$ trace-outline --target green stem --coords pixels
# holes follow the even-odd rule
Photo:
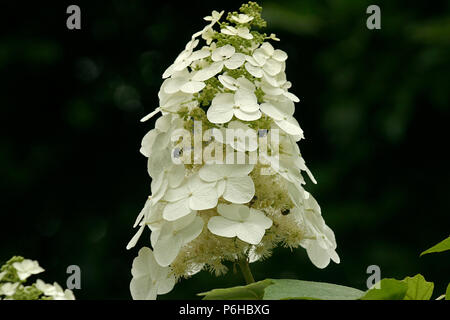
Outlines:
[[[238,263],[242,273],[247,284],[254,283],[255,281],[251,272],[248,261],[247,259],[242,259],[238,260]]]

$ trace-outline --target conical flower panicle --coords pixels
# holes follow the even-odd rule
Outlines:
[[[202,30],[194,34],[183,50],[163,74],[164,81],[158,94],[160,106],[141,121],[160,114],[153,129],[143,138],[141,151],[148,159],[148,172],[152,179],[151,194],[137,218],[134,227],[140,227],[126,248],[134,247],[147,226],[151,231],[150,244],[153,250],[147,247],[142,248],[133,263],[131,289],[133,299],[155,299],[157,295],[169,292],[177,281],[205,269],[220,275],[228,271],[223,262],[244,259],[253,262],[270,256],[272,249],[279,245],[294,248],[301,246],[305,248],[311,261],[319,268],[327,267],[331,259],[339,263],[333,231],[324,223],[318,203],[304,188],[303,170],[315,182],[302,157],[297,142],[303,138],[303,132],[293,115],[298,98],[290,91],[291,85],[285,74],[287,54],[273,46],[269,41],[279,41],[274,34],[268,35],[251,29],[265,27],[266,23],[261,17],[261,7],[252,1],[241,7],[239,12],[231,12],[223,20],[223,12],[213,11],[211,15],[204,18],[208,23]]]

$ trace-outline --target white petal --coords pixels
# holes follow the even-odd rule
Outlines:
[[[147,275],[150,275],[156,271],[156,266],[154,258],[153,253],[150,248],[146,247],[142,247],[139,251],[137,256],[133,261],[131,273],[132,273],[133,277],[139,277]]]
[[[171,76],[174,77],[175,73],[182,71],[184,72],[188,69],[185,68],[192,62],[188,59],[184,60],[174,64],[174,69],[172,69],[176,72]]]
[[[287,91],[282,94],[291,100],[291,101],[295,102],[299,102],[300,100],[296,95]]]
[[[267,73],[268,72],[263,71],[262,74],[263,77],[265,81],[269,83],[271,85],[275,87],[278,87],[280,85],[277,80],[277,79]]]
[[[274,76],[281,72],[282,67],[281,63],[273,59],[268,59],[264,65],[263,68],[263,70],[267,72],[269,75]]]
[[[218,78],[222,85],[226,88],[234,91],[238,89],[236,86],[237,82],[234,78],[227,75],[219,75]]]
[[[175,188],[179,186],[183,181],[185,174],[185,169],[184,165],[173,165],[169,172],[167,174],[168,181],[170,188]]]
[[[263,65],[260,65],[256,59],[252,56],[247,55],[245,56],[246,58],[246,62],[247,60],[250,64],[251,65],[256,67],[260,67]]]
[[[231,20],[233,20],[241,24],[244,24],[254,19],[254,17],[249,16],[245,14],[238,14],[237,16],[235,15],[231,17]]]
[[[257,99],[256,95],[252,92],[245,89],[238,89],[235,93],[234,97],[235,103],[238,107],[239,106],[242,111],[249,113],[255,112],[255,111],[259,110],[259,106],[257,103]]]
[[[280,127],[282,129],[287,133],[291,135],[297,136],[301,136],[303,139],[303,131],[294,117],[289,116],[280,121],[277,120],[275,121]]]
[[[224,93],[220,94],[217,94],[213,100],[210,107],[208,108],[207,115],[208,120],[213,123],[224,123],[229,122],[232,118],[234,113],[233,111],[234,99],[234,95],[229,93]]]
[[[305,183],[300,171],[295,168],[294,169],[292,163],[289,167],[284,165],[280,167],[281,171],[277,172],[284,178],[289,181],[298,185],[300,184],[304,184]]]
[[[283,94],[285,91],[282,89],[278,87],[274,87],[271,85],[264,83],[261,86],[261,88],[265,93],[269,95],[273,95],[275,96]]]
[[[137,278],[145,276],[150,276],[151,280],[156,280],[162,272],[167,274],[168,268],[161,268],[156,261],[155,256],[151,249],[147,247],[144,247],[139,250],[138,256],[133,260],[133,266],[131,270],[133,277]]]
[[[207,182],[212,182],[217,181],[223,178],[224,177],[223,173],[221,169],[223,165],[215,164],[209,164],[211,165],[206,164],[199,170],[199,174],[200,178]]]
[[[340,258],[336,252],[335,250],[331,249],[330,250],[329,248],[328,253],[330,257],[335,263],[339,264],[340,262]]]
[[[173,202],[178,201],[182,199],[186,199],[188,197],[189,191],[187,184],[188,183],[185,183],[180,186],[176,188],[167,190],[167,191],[165,195],[164,200],[171,202]]]
[[[189,192],[189,205],[191,209],[196,210],[204,210],[212,208],[216,206],[218,198],[215,186],[216,186],[216,182],[206,182],[201,179],[198,174],[190,177],[188,182]]]
[[[211,57],[214,62],[219,61],[221,61],[230,57],[235,53],[235,48],[232,46],[228,44],[224,46],[218,48],[213,51]]]
[[[175,277],[171,276],[173,277],[169,277],[163,281],[159,281],[158,283],[157,294],[160,295],[166,294],[172,290],[175,284]]]
[[[233,27],[229,26],[224,27],[226,28],[221,29],[221,33],[228,35],[235,35],[237,34],[237,30]]]
[[[191,62],[195,61],[208,57],[211,53],[209,49],[204,48],[193,52],[189,58],[189,59]]]
[[[195,93],[200,91],[206,86],[204,82],[196,81],[188,81],[188,82],[182,85],[180,89],[182,92],[189,93]]]
[[[192,35],[192,38],[196,38],[201,35],[202,35],[203,31],[203,29],[197,32]]]
[[[192,211],[189,206],[189,199],[181,199],[180,201],[167,203],[163,211],[163,217],[165,220],[172,221],[179,219],[191,213]]]
[[[245,69],[253,76],[257,78],[261,78],[263,76],[263,72],[261,68],[260,67],[256,67],[251,64],[248,62],[246,62],[245,65]]]
[[[260,110],[264,113],[270,117],[275,120],[283,120],[284,114],[279,111],[273,104],[269,103],[262,103],[260,106]]]
[[[155,128],[162,132],[166,132],[170,129],[173,118],[171,114],[167,114],[160,117],[155,121]]]
[[[152,280],[149,276],[145,276],[143,277],[137,278],[133,278],[130,283],[130,292],[133,299],[134,300],[156,300],[157,294],[157,287],[152,284]]]
[[[272,55],[272,58],[278,61],[282,62],[286,60],[287,60],[288,56],[285,52],[279,49],[275,49]]]
[[[217,206],[217,210],[220,215],[227,219],[240,222],[245,221],[249,216],[250,215],[250,211],[248,207],[240,204],[220,204]]]
[[[183,244],[186,244],[197,238],[199,236],[203,229],[204,223],[203,219],[201,217],[197,216],[198,217],[195,217],[194,221],[185,228],[179,231],[178,234],[183,240]]]
[[[250,208],[250,215],[246,222],[254,224],[259,226],[264,229],[267,229],[271,227],[273,223],[274,222],[261,211],[256,209]]]
[[[291,116],[293,115],[295,110],[295,106],[294,102],[288,99],[283,96],[278,100],[274,104],[279,111],[286,114]]]
[[[245,27],[241,27],[237,29],[237,35],[245,39],[249,40],[253,39],[253,35],[250,33],[248,28]]]
[[[169,110],[174,107],[178,108],[180,104],[184,102],[189,100],[191,97],[191,95],[182,92],[178,92],[174,94],[166,95],[166,97],[160,97],[160,108],[163,110]]]
[[[254,245],[259,244],[261,240],[264,235],[265,231],[264,229],[258,226],[244,222],[244,223],[240,224],[240,225],[236,232],[238,238],[241,240]]]
[[[272,56],[274,53],[274,49],[272,45],[268,42],[264,42],[261,46],[260,48],[269,56]]]
[[[10,283],[9,282],[5,283],[0,286],[0,294],[7,295],[5,296],[10,296],[14,295],[17,289],[17,287],[21,284],[18,282],[14,283]]]
[[[192,80],[195,81],[205,81],[213,77],[218,73],[222,71],[224,63],[221,61],[217,61],[219,62],[213,62],[212,64],[205,68],[198,71],[192,76]]]
[[[178,92],[182,86],[186,83],[186,79],[184,78],[173,78],[166,80],[167,81],[164,86],[164,91],[169,94],[172,94]]]
[[[195,191],[191,197],[190,198],[189,205],[192,210],[205,210],[210,209],[216,207],[218,201],[218,197],[217,192],[214,183],[211,189],[210,189]]]
[[[295,162],[297,167],[303,171],[307,171],[306,172],[310,179],[314,184],[317,184],[317,182],[312,173],[306,165],[304,160],[299,154],[298,158],[296,158]]]
[[[150,203],[151,205],[150,199],[148,198],[145,203],[144,207],[143,208],[138,215],[133,226],[133,228],[136,228],[139,224],[141,222],[142,218],[144,218],[150,210],[151,206]],[[0,279],[1,281],[1,277]]]
[[[227,177],[242,177],[246,176],[253,170],[254,166],[254,164],[226,164],[221,166],[225,166],[224,171],[227,172]]]
[[[255,50],[252,56],[253,56],[254,60],[257,64],[259,66],[263,66],[266,62],[269,56],[260,48],[259,48]]]
[[[174,69],[175,65],[173,64],[169,66],[164,72],[162,76],[163,79],[165,79],[169,77],[174,73]]]
[[[184,61],[192,54],[192,50],[190,49],[188,49],[188,44],[183,51],[177,56],[174,62],[174,64],[175,66],[180,63]]]
[[[237,83],[238,87],[242,89],[246,89],[249,91],[255,91],[256,88],[254,84],[249,80],[243,76],[242,76],[237,79]]]
[[[235,109],[234,114],[238,119],[245,121],[253,121],[259,119],[261,116],[261,112],[258,110],[254,112],[248,113],[243,111],[239,109]]]
[[[224,63],[227,68],[232,70],[240,67],[244,64],[245,60],[245,55],[241,53],[235,53],[228,59],[224,62]]]
[[[196,48],[199,43],[199,40],[194,37],[186,44],[185,49],[187,51],[191,51]]]
[[[297,185],[289,182],[287,188],[289,196],[293,203],[298,207],[302,207],[303,201],[303,192],[301,192],[302,187],[300,186],[297,187]]]
[[[134,247],[142,234],[143,230],[144,232],[145,224],[143,224],[138,230],[136,233],[129,242],[126,247],[127,251],[128,250]]]
[[[15,268],[20,279],[20,280],[24,280],[33,274],[37,274],[46,271],[41,267],[40,267],[38,262],[34,260],[26,259],[21,262],[15,262],[13,263],[13,267]]]
[[[285,81],[282,86],[283,86],[283,89],[287,90],[291,88],[292,87],[292,83],[289,81]],[[281,76],[285,79],[283,80],[287,80],[285,78],[285,73],[283,72],[282,74],[281,72],[279,76]],[[280,79],[276,79],[279,81],[280,81]]]
[[[163,169],[165,168],[167,164],[171,164],[166,162],[168,161],[166,160],[170,159],[170,155],[167,154],[167,152],[161,152],[161,149],[160,149],[158,144],[161,144],[162,141],[161,136],[157,137],[155,147],[158,147],[152,155],[148,160],[147,165],[147,169],[149,174],[152,179],[156,180],[160,175],[164,173]],[[157,191],[152,189],[153,191],[155,192]]]
[[[171,229],[166,227],[162,232],[166,232],[170,229],[169,233],[174,231],[177,232],[189,226],[195,219],[197,215],[197,211],[192,211],[191,213],[181,218],[174,221],[171,221],[170,224]]]
[[[150,244],[154,247],[159,238],[161,229],[161,224],[163,223],[160,223],[160,226],[157,228],[153,228],[150,237]]]
[[[140,120],[140,122],[144,122],[148,120],[158,113],[159,112],[161,111],[161,108],[157,107],[159,108],[157,108],[149,114],[144,117]]]
[[[230,93],[220,93],[215,96],[211,104],[214,105],[218,104],[219,105],[225,105],[229,107],[234,105],[234,94]]]
[[[196,174],[189,177],[188,184],[189,191],[191,194],[202,193],[206,192],[210,190],[215,187],[215,182],[206,182],[202,180],[198,174]]]
[[[162,185],[160,187],[157,192],[152,193],[151,203],[153,204],[156,203],[164,197],[168,187],[168,181],[167,179],[163,179],[162,181]]]
[[[178,254],[182,246],[183,242],[181,237],[176,235],[174,236],[168,236],[160,238],[157,242],[154,248],[154,255],[156,260],[159,265],[164,267],[170,265],[174,261]]]
[[[182,78],[187,80],[188,79],[190,74],[189,72],[190,71],[186,69],[188,68],[184,68],[180,70],[176,70],[172,76],[171,78],[173,79],[178,78]]]
[[[307,254],[312,263],[318,268],[322,269],[326,267],[329,263],[330,261],[330,257],[326,249],[321,248],[318,243],[317,241],[312,241],[307,249]]]
[[[248,203],[253,197],[255,193],[255,187],[252,178],[248,176],[243,177],[228,178],[223,196],[225,200],[234,203],[239,204]]]
[[[231,220],[226,219],[220,216],[215,216],[210,218],[208,222],[208,228],[213,234],[224,237],[231,238],[236,236],[236,229],[239,223]]]
[[[216,185],[217,195],[220,198],[222,196],[225,190],[226,185],[226,181],[225,180],[222,180],[218,181]]]

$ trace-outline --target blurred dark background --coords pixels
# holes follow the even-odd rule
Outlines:
[[[237,10],[242,1],[188,1],[184,2],[108,1],[9,2],[1,5],[2,32],[0,43],[0,116],[2,124],[0,128],[0,263],[17,254],[38,260],[47,271],[39,276],[49,282],[57,281],[65,287],[67,265],[78,264],[82,271],[82,289],[74,291],[78,299],[130,299],[129,288],[131,264],[140,247],[148,244],[148,231],[133,250],[124,249],[135,231],[132,226],[149,193],[150,181],[146,171],[146,160],[139,152],[141,139],[154,123],[140,123],[139,119],[158,106],[157,93],[162,82],[161,76],[192,35],[204,26],[203,18],[214,10]],[[282,41],[273,45],[288,52],[287,77],[293,84],[293,92],[301,98],[296,114],[307,138],[299,143],[303,154],[319,183],[306,185],[318,200],[327,223],[336,233],[341,264],[330,264],[324,271],[313,267],[304,250],[277,249],[269,260],[251,265],[256,278],[295,278],[336,283],[365,289],[367,266],[380,265],[382,277],[401,278],[421,272],[427,280],[436,282],[435,296],[443,293],[449,280],[449,254],[419,257],[419,253],[448,236],[450,227],[448,139],[449,122],[450,22],[449,1],[408,1],[288,0],[261,2],[268,33],[275,32]],[[219,287],[243,284],[242,276],[231,271],[219,279],[205,271],[180,283],[164,299],[196,298],[196,293]],[[381,30],[368,30],[366,9],[371,3],[381,6]],[[71,3],[81,7],[81,30],[68,30],[66,8]]]

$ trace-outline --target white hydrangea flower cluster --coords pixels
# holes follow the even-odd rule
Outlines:
[[[133,263],[130,288],[133,299],[155,299],[157,295],[170,292],[178,279],[189,277],[203,269],[212,271],[219,275],[228,270],[222,262],[244,260],[253,262],[270,256],[272,249],[279,245],[294,248],[301,246],[305,248],[311,261],[319,268],[327,267],[331,259],[339,264],[334,233],[324,222],[319,205],[304,188],[303,170],[315,184],[314,178],[306,166],[296,142],[304,138],[302,130],[293,115],[298,97],[289,91],[291,84],[285,76],[287,53],[274,47],[267,40],[279,40],[274,34],[268,35],[251,29],[265,27],[266,23],[261,17],[261,7],[252,1],[240,7],[240,12],[232,12],[222,21],[223,12],[214,11],[210,16],[203,18],[210,23],[200,31],[194,34],[183,50],[163,74],[164,81],[158,94],[160,103],[158,108],[141,120],[145,121],[160,113],[154,127],[143,139],[140,152],[148,158],[148,172],[152,179],[151,186],[152,193],[136,220],[134,227],[140,227],[126,248],[133,248],[147,226],[151,230],[150,243],[153,249],[143,247]],[[262,147],[256,142],[257,136],[266,138],[271,130],[279,133],[278,139],[271,139],[267,146],[268,152],[260,153],[260,162],[239,164],[207,161],[196,156],[195,143],[180,146],[178,131],[183,129],[189,133],[197,133],[196,123],[200,123],[202,127],[220,132],[229,129],[251,129],[258,133],[253,139],[224,139],[219,135],[199,140],[202,150],[211,150],[216,155],[229,151],[243,154],[245,159]],[[206,44],[198,49],[201,38]],[[183,157],[183,162],[173,160]]]
[[[25,285],[26,280],[31,276],[45,271],[39,264],[37,261],[27,259],[17,256],[12,258],[1,267],[0,272],[0,300],[75,300],[75,297],[72,291],[68,289],[64,290],[58,283],[48,284],[39,279],[31,285]]]

